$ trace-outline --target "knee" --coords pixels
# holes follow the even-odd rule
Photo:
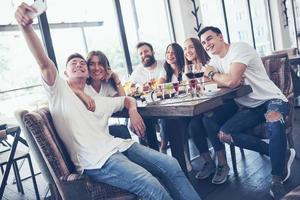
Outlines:
[[[203,114],[203,116],[202,120],[205,125],[209,120],[211,120],[214,115],[214,112],[212,111],[208,112],[207,112]]]
[[[181,168],[177,160],[178,159],[173,158],[175,157],[167,156],[166,160],[165,158],[166,168],[167,166],[166,171],[171,172],[177,172],[178,170],[181,171]]]
[[[279,122],[283,123],[284,119],[283,121],[283,117],[281,113],[279,112],[274,111],[270,111],[266,113],[265,116],[267,122],[272,122],[270,123],[275,122],[281,121]]]

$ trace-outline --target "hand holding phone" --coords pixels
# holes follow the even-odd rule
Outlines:
[[[31,10],[28,14],[31,19],[33,19],[38,16],[42,14],[42,13],[46,11],[47,7],[46,2],[46,0],[37,0],[31,5],[34,9],[35,7],[36,12],[31,12]]]

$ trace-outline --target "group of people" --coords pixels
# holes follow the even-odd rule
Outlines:
[[[34,8],[23,2],[18,8],[15,14],[16,19],[30,49],[41,70],[42,82],[48,97],[50,111],[56,128],[69,153],[77,171],[91,177],[92,180],[106,183],[129,191],[145,199],[201,199],[182,171],[176,159],[136,143],[130,137],[129,132],[122,130],[113,131],[108,129],[108,119],[115,112],[124,108],[128,109],[132,131],[140,137],[145,135],[145,124],[136,107],[135,99],[126,96],[118,75],[111,70],[107,57],[100,51],[93,51],[89,53],[86,60],[82,55],[76,53],[69,56],[66,63],[65,80],[59,76],[56,67],[46,54],[41,43],[32,27],[32,19],[28,16],[29,11],[35,12]],[[219,87],[234,88],[246,83],[252,87],[252,93],[225,103],[225,104],[209,112],[195,117],[189,121],[189,132],[205,162],[201,170],[196,174],[196,178],[206,179],[213,173],[212,183],[221,184],[227,180],[230,169],[227,163],[224,142],[261,153],[270,157],[272,169],[272,181],[270,193],[275,199],[284,196],[282,183],[289,178],[291,165],[295,156],[295,150],[287,148],[287,144],[284,124],[290,108],[287,100],[280,90],[269,78],[258,54],[250,45],[240,42],[228,44],[224,40],[222,33],[218,28],[209,26],[202,29],[199,34],[199,38],[187,38],[182,47],[176,43],[169,44],[166,49],[164,62],[155,59],[153,47],[148,43],[144,42],[137,45],[137,49],[142,65],[135,69],[129,79],[134,83],[144,84],[149,77],[158,79],[160,83],[181,81],[187,78],[184,73],[184,65],[193,64],[200,66],[206,78],[217,83]],[[270,139],[269,144],[245,132],[246,130],[266,121],[268,135]],[[210,141],[216,154],[217,162],[212,159],[207,142],[207,137]],[[163,130],[161,150],[165,149],[168,134],[173,134]],[[167,120],[161,120],[162,129],[169,124]]]

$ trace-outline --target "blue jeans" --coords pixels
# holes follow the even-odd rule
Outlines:
[[[194,141],[196,146],[198,149],[200,154],[203,153],[209,152],[207,141],[207,137],[208,137],[215,151],[220,151],[226,149],[223,143],[218,140],[217,134],[222,124],[236,113],[238,107],[234,101],[230,100],[223,105],[218,107],[211,111],[199,116],[192,118],[189,125],[189,131]]]
[[[289,112],[289,103],[278,99],[272,99],[267,101],[263,104],[255,108],[248,108],[239,112],[236,114],[222,126],[220,130],[225,133],[231,134],[233,140],[233,144],[237,146],[251,150],[270,156],[271,163],[272,167],[272,175],[282,176],[284,171],[285,159],[285,155],[287,144],[284,121]],[[247,130],[254,127],[259,124],[266,121],[266,114],[272,111],[277,112],[281,114],[281,119],[271,122],[266,122],[266,130],[268,138],[270,139],[269,144],[263,141],[259,138],[253,135],[245,133]]]
[[[176,199],[187,200],[185,199],[194,200],[199,200],[200,198],[189,181],[184,174],[175,158],[161,153],[136,143],[135,143],[126,151],[122,153],[119,152],[112,155],[107,161],[102,168],[98,169],[84,170],[84,174],[88,176],[93,180],[97,182],[103,182],[126,190],[136,194],[146,200],[161,200]]]

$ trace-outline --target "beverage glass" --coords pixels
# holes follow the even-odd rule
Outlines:
[[[198,84],[199,82],[200,88],[199,86],[200,93],[202,92],[203,88],[202,78],[204,75],[203,67],[202,65],[198,65],[196,66],[195,66],[193,70],[195,78],[196,78],[197,82]]]
[[[196,92],[197,80],[195,79],[191,79],[189,83],[190,83],[191,93],[192,97],[195,97],[196,96]]]
[[[194,64],[187,64],[189,65],[185,65],[185,74],[189,79],[193,79],[194,77],[193,68],[194,70]]]
[[[173,85],[173,87],[176,93],[175,94],[176,97],[178,97],[179,93],[179,82],[174,82]]]

